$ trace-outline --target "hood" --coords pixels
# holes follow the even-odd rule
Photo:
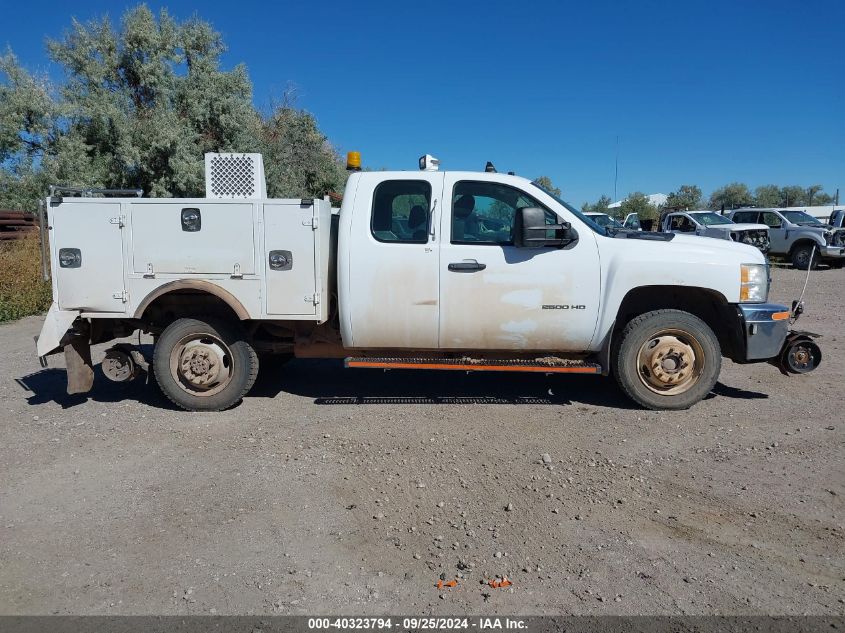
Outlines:
[[[767,230],[767,232],[769,228],[767,225],[750,223],[735,223],[731,225],[719,225],[720,227],[724,227],[730,230],[739,230],[743,231],[754,230]]]
[[[739,258],[744,263],[765,263],[765,258],[757,247],[739,242],[702,236],[676,234],[674,239],[666,243],[662,248],[675,248],[681,250],[688,255],[696,255],[704,261],[718,261],[722,259]],[[757,227],[757,225],[750,224],[745,226]]]

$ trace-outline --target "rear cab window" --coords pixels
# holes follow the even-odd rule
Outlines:
[[[374,192],[371,216],[371,232],[374,238],[380,242],[397,243],[423,244],[428,242],[428,236],[432,191],[430,183],[422,180],[388,180],[378,184]]]

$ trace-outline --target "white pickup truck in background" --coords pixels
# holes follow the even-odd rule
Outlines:
[[[219,410],[233,405],[250,390],[259,369],[259,356],[274,354],[345,359],[348,367],[597,374],[613,374],[625,393],[642,406],[657,409],[685,409],[708,395],[717,380],[723,356],[739,363],[774,361],[784,372],[801,373],[817,367],[822,354],[807,334],[788,331],[792,315],[787,306],[768,304],[769,278],[766,260],[758,248],[730,241],[602,227],[528,179],[502,173],[437,171],[438,160],[422,156],[419,171],[353,172],[348,179],[341,209],[334,214],[327,199],[266,199],[260,155],[208,155],[205,199],[149,199],[126,194],[55,187],[42,206],[42,232],[48,234],[54,301],[37,342],[39,358],[65,351],[70,393],[85,392],[93,385],[90,345],[124,337],[140,328],[156,340],[151,360],[124,342],[108,351],[102,370],[112,380],[129,380],[148,364],[165,395],[188,410]]]
[[[664,214],[660,220],[660,232],[682,233],[728,240],[751,245],[756,247],[764,254],[768,253],[770,246],[770,240],[768,228],[765,224],[751,223],[736,223],[730,218],[708,210],[698,210],[694,211],[677,211]]]

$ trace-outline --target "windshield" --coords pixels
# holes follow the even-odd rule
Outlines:
[[[695,220],[706,226],[715,225],[733,224],[733,222],[729,219],[716,213],[697,213],[691,215]]]
[[[588,226],[593,231],[601,235],[608,235],[608,230],[598,224],[591,218],[585,215],[581,212],[536,182],[532,182],[531,184],[543,192],[551,197]]]
[[[790,222],[794,224],[807,224],[820,225],[823,223],[816,218],[802,211],[781,211],[781,214]]]
[[[598,214],[592,215],[592,214],[586,216],[600,226],[603,227],[623,228],[623,225],[616,220],[610,216],[606,214]]]

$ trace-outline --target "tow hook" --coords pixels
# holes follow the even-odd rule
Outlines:
[[[818,367],[822,358],[822,353],[819,347],[812,341],[821,335],[804,331],[790,331],[776,360],[779,370],[785,375],[809,373]]]

